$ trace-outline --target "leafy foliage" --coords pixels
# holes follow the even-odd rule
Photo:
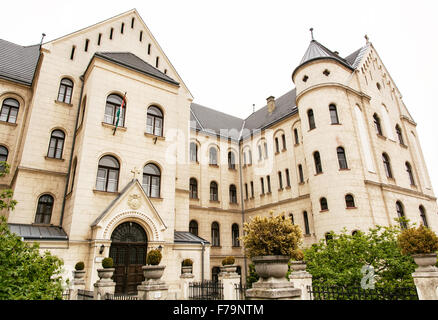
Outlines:
[[[253,264],[249,264],[249,273],[247,277],[247,286],[248,288],[252,288],[252,285],[253,283],[258,281],[259,279],[259,277],[255,270],[255,265]]]
[[[412,227],[408,229],[403,230],[398,237],[398,243],[401,249],[402,253],[407,255],[414,254],[420,254],[435,253],[438,249],[438,237],[433,231],[426,227],[421,225],[417,228]]]
[[[102,259],[102,267],[106,269],[107,268],[113,268],[113,259],[109,257]]]
[[[13,195],[13,191],[9,189],[5,189],[7,190],[0,190],[0,212],[5,209],[8,210],[10,209],[13,211],[17,203],[17,201],[12,199]],[[8,163],[2,161],[1,163],[0,161],[0,178],[4,176],[10,172],[10,167]]]
[[[10,232],[5,217],[0,217],[0,300],[53,300],[62,298],[63,285],[61,276],[63,261],[47,251],[43,254],[40,253],[38,244],[31,245],[22,241],[20,237]]]
[[[162,258],[162,254],[161,253],[158,249],[153,249],[155,250],[151,250],[147,255],[146,259],[146,263],[149,265],[158,265],[160,262]]]
[[[263,217],[257,216],[250,221],[244,224],[244,230],[246,234],[241,238],[249,256],[250,257],[272,255],[286,255],[291,256],[301,243],[302,239],[302,233],[300,227],[293,224],[289,219],[285,219],[283,215],[274,216],[271,210],[269,217]]]
[[[301,249],[297,249],[292,252],[291,259],[295,261],[300,261],[304,260],[304,253]]]
[[[339,286],[348,287],[353,286],[360,287],[363,276],[361,270],[364,265],[370,265],[374,268],[375,276],[375,287],[413,286],[413,280],[411,274],[415,271],[416,265],[412,257],[403,255],[397,243],[397,237],[400,232],[400,227],[396,226],[390,227],[377,226],[377,227],[369,229],[368,233],[358,232],[354,235],[347,234],[345,229],[341,234],[332,233],[333,238],[326,242],[323,240],[304,251],[305,259],[307,262],[307,271],[312,274],[314,285]]]
[[[222,260],[222,264],[223,266],[228,265],[233,265],[235,261],[235,258],[233,256],[229,256],[227,257]]]

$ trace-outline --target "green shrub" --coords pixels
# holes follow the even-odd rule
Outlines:
[[[301,243],[302,239],[302,233],[300,227],[291,223],[291,219],[284,219],[284,215],[274,216],[272,210],[269,217],[263,217],[257,216],[250,221],[244,224],[244,230],[246,235],[240,238],[243,240],[244,246],[249,257],[273,255],[284,255],[291,256]]]
[[[158,249],[153,249],[155,250],[151,250],[147,255],[146,262],[148,265],[158,265],[160,262],[162,258],[162,254],[161,253]]]
[[[113,259],[109,257],[102,259],[102,267],[105,268],[113,268]]]
[[[84,270],[84,262],[80,261],[81,262],[77,262],[75,266],[75,270],[77,271],[81,271]]]
[[[228,265],[233,265],[235,261],[235,258],[233,256],[229,256],[227,257],[222,260],[222,264],[223,266]]]
[[[435,253],[438,249],[438,237],[432,230],[422,225],[417,228],[411,228],[403,230],[398,237],[398,244],[401,249],[402,253],[406,255],[419,254]]]
[[[190,259],[184,259],[182,263],[183,268],[184,267],[191,266],[193,265],[193,261]]]

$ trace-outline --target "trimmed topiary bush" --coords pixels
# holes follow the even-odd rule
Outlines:
[[[229,265],[233,265],[235,261],[235,258],[233,256],[229,256],[225,258],[222,261],[222,265],[224,266]]]
[[[81,262],[77,262],[75,266],[75,270],[77,271],[81,271],[84,270],[84,262],[80,261]]]
[[[291,255],[291,259],[295,261],[303,261],[304,259],[304,254],[302,250],[300,249],[296,249],[296,251],[295,249]]]
[[[155,250],[151,250],[147,255],[146,259],[146,263],[149,265],[158,265],[160,262],[162,258],[162,254],[161,253],[158,249],[153,249]]]
[[[183,268],[184,267],[191,266],[193,265],[193,261],[190,259],[184,259],[182,263]]]
[[[398,237],[397,241],[400,248],[403,254],[407,255],[418,254],[424,254],[435,253],[438,249],[438,236],[430,229],[422,225],[417,228],[411,228],[403,230]]]
[[[113,268],[113,259],[109,257],[102,259],[102,267],[106,269],[109,268]]]

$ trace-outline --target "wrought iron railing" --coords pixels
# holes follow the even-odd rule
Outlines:
[[[78,292],[77,296],[77,300],[94,300],[94,293],[93,291],[83,290],[79,289]]]
[[[105,298],[105,300],[138,300],[138,296],[136,295],[117,294],[114,294],[106,293]]]
[[[360,287],[348,287],[326,286],[307,286],[307,290],[312,300],[418,300],[418,297],[416,287],[377,288],[373,289],[364,289]]]
[[[236,300],[247,300],[246,291],[251,288],[244,284],[242,285],[241,281],[239,284],[235,284],[234,286],[236,295]]]
[[[207,280],[202,282],[193,282],[189,284],[189,300],[223,300],[223,286],[222,282],[218,281],[211,281]]]

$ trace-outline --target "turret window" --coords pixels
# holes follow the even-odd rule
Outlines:
[[[316,127],[314,116],[313,110],[311,109],[307,112],[309,124],[309,130],[315,129]]]
[[[337,154],[339,166],[340,170],[343,170],[348,169],[348,166],[346,157],[344,148],[340,147],[338,147],[337,150]]]
[[[415,186],[415,181],[413,173],[412,168],[409,162],[407,162],[405,163],[407,174],[408,172],[409,181],[410,179],[410,184],[413,186]]]
[[[374,114],[373,116],[375,129],[377,134],[379,135],[383,135],[381,125],[380,119],[377,114]]]
[[[339,120],[337,111],[337,107],[333,104],[332,103],[329,107],[331,122],[331,124],[339,124]]]
[[[315,168],[316,174],[319,174],[323,172],[321,160],[320,153],[317,151],[313,153],[314,158]]]

